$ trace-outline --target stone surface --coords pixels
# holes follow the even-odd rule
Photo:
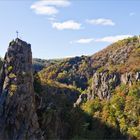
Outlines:
[[[93,96],[98,96],[100,100],[101,99],[105,99],[104,98],[108,99],[112,96],[111,95],[112,90],[120,84],[120,80],[119,77],[120,77],[119,73],[111,73],[110,75],[109,71],[105,71],[100,73],[95,73],[93,76],[93,80],[92,89],[95,89],[92,92]]]
[[[32,58],[31,45],[17,38],[17,39],[12,41],[9,45],[9,47],[5,56],[4,61],[0,75],[0,139],[11,140],[22,140],[26,139],[33,140],[43,139],[42,135],[41,137],[41,132],[39,128],[38,119],[35,109],[35,105],[34,92],[33,84],[32,63]]]
[[[74,107],[78,106],[87,101],[87,94],[81,94],[77,100],[75,104],[74,102]]]
[[[96,98],[94,97],[99,97],[99,99],[110,99],[111,97],[112,90],[115,90],[116,87],[122,85],[122,84],[130,86],[132,86],[134,82],[135,83],[140,81],[140,72],[127,72],[123,74],[117,72],[109,73],[109,71],[105,71],[100,73],[97,72],[93,75],[92,90],[88,93],[87,100],[90,100]]]

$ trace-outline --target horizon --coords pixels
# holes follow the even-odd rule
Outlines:
[[[117,1],[112,0],[108,1],[96,0],[90,1],[80,0],[76,1],[72,0],[40,0],[18,1],[0,1],[0,8],[1,10],[0,15],[1,19],[0,26],[0,34],[1,32],[0,41],[1,50],[0,55],[3,58],[8,47],[9,42],[13,40],[17,35],[16,31],[20,32],[18,34],[19,38],[31,44],[32,48],[33,58],[47,59],[60,59],[73,57],[85,55],[85,56],[89,56],[94,54],[105,48],[112,43],[125,38],[134,36],[135,35],[139,35],[138,27],[139,29],[140,20],[139,16],[140,11],[139,7],[140,1],[135,0],[133,1],[129,0]]]

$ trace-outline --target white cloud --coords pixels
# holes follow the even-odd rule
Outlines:
[[[132,37],[132,35],[118,35],[114,36],[109,36],[101,38],[94,40],[97,42],[103,42],[112,43],[117,41],[120,40],[127,38]]]
[[[86,44],[90,43],[95,39],[91,38],[84,38],[74,41],[69,42],[72,44],[74,43],[85,44]]]
[[[129,16],[134,16],[135,14],[136,13],[133,12],[129,13]]]
[[[66,7],[70,5],[70,2],[67,0],[40,0],[32,4],[30,8],[34,10],[36,14],[49,15],[54,15],[58,13],[59,12],[58,8],[61,7]]]
[[[69,21],[61,22],[56,22],[52,23],[52,27],[57,29],[60,30],[68,29],[77,30],[81,29],[81,24],[72,20],[67,20]]]
[[[52,22],[56,21],[56,17],[49,17],[48,20]]]
[[[93,25],[97,25],[110,26],[114,26],[115,24],[111,19],[99,18],[97,19],[87,19],[86,22]]]
[[[85,38],[74,41],[69,42],[72,44],[74,43],[83,44],[87,44],[93,42],[100,42],[113,43],[126,38],[132,37],[132,35],[118,35],[114,36],[109,36],[101,38]]]
[[[58,11],[55,7],[45,6],[40,6],[38,7],[32,7],[32,9],[34,9],[36,14],[50,15],[57,14],[58,12]]]

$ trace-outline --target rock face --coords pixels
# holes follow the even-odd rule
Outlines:
[[[95,73],[93,77],[92,89],[95,89],[92,91],[92,95],[94,96],[98,96],[100,100],[101,99],[105,99],[103,98],[109,99],[111,97],[111,93],[113,89],[120,84],[120,80],[119,77],[120,77],[119,73],[114,73],[116,72],[109,74],[109,71],[105,71],[101,73]]]
[[[77,100],[75,104],[74,102],[74,107],[78,106],[79,105],[80,105],[87,100],[87,94],[81,94]]]
[[[42,139],[40,129],[39,130],[38,118],[36,114],[34,102],[35,101],[34,96],[33,80],[32,69],[32,58],[31,45],[17,38],[16,40],[12,41],[9,45],[9,47],[4,59],[4,61],[0,75],[0,139],[11,140],[22,140],[27,139],[31,140]]]
[[[139,82],[140,80],[140,72],[127,72],[123,74],[117,73],[119,72],[109,73],[109,71],[105,71],[100,73],[95,73],[93,76],[92,89],[89,93],[87,97],[87,100],[94,99],[95,97],[99,97],[99,99],[110,99],[111,97],[112,89],[113,91],[116,87],[124,84],[125,85],[131,86],[135,83]]]

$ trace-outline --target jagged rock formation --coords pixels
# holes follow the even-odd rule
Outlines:
[[[89,99],[94,99],[95,96],[97,96],[101,99],[107,98],[105,99],[110,99],[112,90],[120,84],[119,73],[114,73],[116,72],[109,74],[109,71],[105,71],[101,73],[95,73],[93,77],[92,90],[93,88],[92,93],[92,95],[88,95]]]
[[[130,86],[134,84],[132,83],[136,83],[140,81],[140,72],[127,72],[123,74],[118,73],[120,72],[109,73],[109,71],[105,71],[100,73],[95,73],[93,77],[92,88],[92,89],[88,94],[88,95],[87,99],[90,100],[96,98],[94,97],[99,97],[99,99],[110,99],[111,97],[112,92],[116,87],[125,84],[123,85],[127,85]]]
[[[32,58],[31,45],[17,38],[17,39],[12,41],[9,45],[9,47],[7,52],[5,56],[2,68],[0,75],[0,139],[5,140],[25,140],[23,139],[35,140],[42,139],[42,138],[39,127],[37,113],[36,115],[35,108],[35,101],[33,84],[32,63]]]

